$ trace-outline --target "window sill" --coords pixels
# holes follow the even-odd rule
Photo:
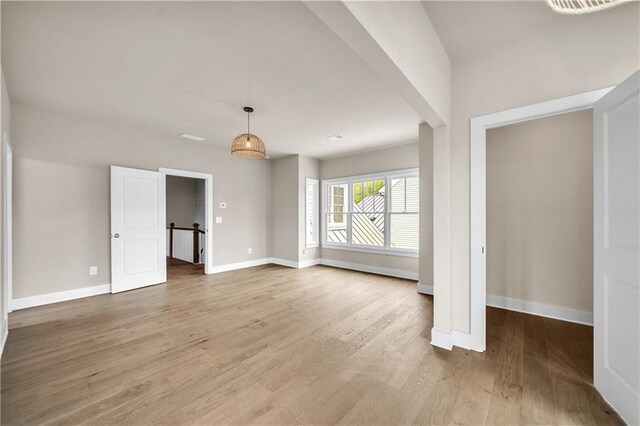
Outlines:
[[[376,248],[372,247],[362,247],[345,245],[331,244],[327,244],[325,243],[321,245],[322,248],[349,251],[359,252],[382,255],[387,255],[403,257],[407,257],[418,258],[420,253],[417,251],[402,250],[396,249]]]
[[[306,249],[315,248],[321,247],[320,246],[320,245],[316,243],[317,244],[309,244],[305,246]]]

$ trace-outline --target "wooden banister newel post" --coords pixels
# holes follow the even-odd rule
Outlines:
[[[170,227],[169,246],[169,257],[172,258],[173,258],[173,240],[175,223],[170,223]]]
[[[193,263],[198,265],[199,261],[199,225],[198,223],[194,223],[193,226]]]

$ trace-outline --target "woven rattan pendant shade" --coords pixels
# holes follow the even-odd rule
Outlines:
[[[243,109],[247,114],[247,132],[240,135],[234,138],[231,149],[231,154],[237,157],[247,159],[264,159],[266,154],[265,146],[262,140],[257,136],[250,133],[250,115],[253,111],[253,107],[244,107]]]
[[[624,0],[547,0],[548,5],[555,11],[562,14],[576,15],[599,11],[613,7],[626,1]]]
[[[260,138],[253,134],[243,133],[235,138],[233,141],[231,151],[232,155],[246,159],[263,159],[265,156],[265,146],[263,142]]]

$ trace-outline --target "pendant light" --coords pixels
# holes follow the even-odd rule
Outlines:
[[[265,158],[265,146],[262,140],[257,136],[250,133],[250,114],[254,111],[252,107],[244,107],[243,109],[247,114],[247,133],[239,134],[233,141],[231,149],[231,154],[237,157],[248,159],[261,159]]]
[[[625,2],[627,0],[547,0],[547,4],[556,12],[561,14],[574,15],[582,14],[599,11],[610,8]]]

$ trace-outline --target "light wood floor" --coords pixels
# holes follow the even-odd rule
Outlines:
[[[429,345],[433,298],[415,293],[415,282],[319,266],[298,270],[271,265],[207,276],[189,264],[170,268],[169,283],[115,295],[106,295],[14,312],[10,317],[10,333],[2,362],[2,424],[189,424],[383,424],[601,424],[622,423],[592,387],[592,328],[495,309],[488,309],[488,350],[482,354],[456,349],[450,352]]]

